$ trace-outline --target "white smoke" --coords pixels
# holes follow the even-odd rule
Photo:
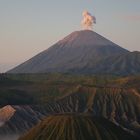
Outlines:
[[[83,19],[81,23],[83,28],[86,29],[92,30],[91,29],[93,28],[93,24],[96,24],[96,18],[89,13],[89,12],[85,10],[82,15],[83,15]]]

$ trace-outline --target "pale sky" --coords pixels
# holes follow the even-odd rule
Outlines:
[[[131,51],[140,51],[140,0],[77,0],[0,0],[0,72],[3,72],[11,67],[21,63],[35,55],[40,52],[46,49],[56,42],[72,32],[78,30],[82,29],[80,24],[82,19],[82,11],[87,10],[96,17],[98,23],[94,26],[93,30],[116,43],[121,46]]]

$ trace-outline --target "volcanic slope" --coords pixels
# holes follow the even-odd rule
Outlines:
[[[104,119],[94,118],[93,116],[81,114],[62,114],[60,115],[56,115],[47,117],[47,118],[32,129],[24,136],[19,139],[20,140],[94,140],[126,140],[124,139],[130,140],[134,140],[138,139],[134,137],[129,134],[119,127],[118,127],[112,123]]]
[[[140,72],[140,52],[136,51],[134,52],[130,52],[123,55],[119,55],[108,57],[100,61],[96,66],[94,70],[95,73],[111,74],[120,75],[130,75],[139,74]],[[92,72],[92,69],[91,70]]]
[[[72,33],[66,37],[62,40],[61,40],[48,49],[37,55],[24,63],[9,71],[7,72],[12,73],[41,73],[52,72],[56,72],[67,73],[65,72],[72,73],[87,73],[85,74],[94,73],[98,73],[97,69],[96,71],[93,69],[97,68],[98,70],[98,65],[100,61],[112,56],[112,57],[120,55],[123,55],[129,52],[128,50],[124,49],[112,42],[98,34],[92,31],[88,30],[84,30],[82,31],[77,31]],[[104,73],[104,71],[99,71],[100,73]]]
[[[46,115],[54,114],[59,113],[82,113],[86,112],[98,117],[103,117],[124,128],[131,132],[139,134],[140,132],[140,92],[139,88],[140,86],[139,77],[114,78],[108,79],[93,77],[85,77],[77,76],[77,78],[72,76],[56,75],[36,75],[7,75],[8,78],[3,77],[5,84],[1,87],[0,85],[0,104],[2,107],[8,104],[12,105],[12,113],[14,109],[16,111],[10,120],[6,121],[6,125],[2,125],[0,129],[0,135],[2,131],[2,133],[14,131],[14,132],[18,129],[13,129],[13,125],[16,128],[20,127],[20,130],[25,130],[29,128],[42,119]],[[28,128],[20,125],[21,119],[25,124],[29,123]],[[32,117],[36,117],[37,118],[34,124],[34,121]],[[13,78],[15,83],[11,84]],[[18,81],[19,85],[16,86]],[[37,105],[39,107],[33,107]],[[3,119],[3,114],[1,115]],[[34,112],[34,115],[31,113]]]

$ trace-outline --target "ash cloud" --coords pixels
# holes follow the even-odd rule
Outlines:
[[[83,28],[84,29],[88,29],[89,30],[93,29],[93,25],[96,24],[96,17],[91,15],[88,11],[85,10],[82,15],[83,17],[83,19],[81,23]]]

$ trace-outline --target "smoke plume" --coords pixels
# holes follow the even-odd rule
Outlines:
[[[89,13],[88,11],[84,11],[82,15],[83,15],[83,19],[81,23],[83,28],[86,29],[92,30],[91,29],[93,28],[93,24],[96,24],[96,18]]]

